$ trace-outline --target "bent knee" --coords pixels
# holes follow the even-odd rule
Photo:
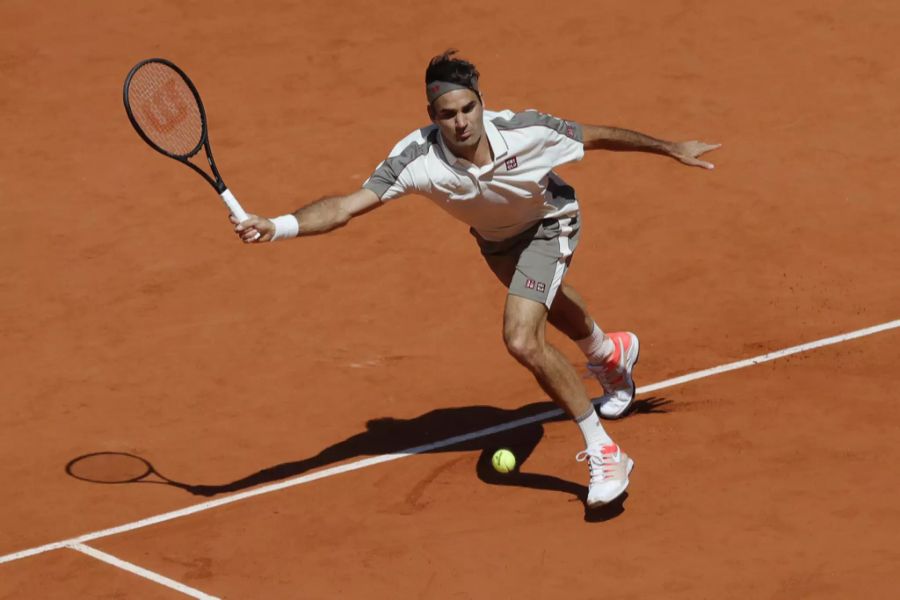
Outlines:
[[[542,353],[542,345],[540,341],[534,333],[526,330],[518,329],[506,329],[504,332],[504,339],[508,352],[521,363],[528,365],[536,364]]]

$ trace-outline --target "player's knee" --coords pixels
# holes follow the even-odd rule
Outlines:
[[[516,328],[506,328],[504,331],[504,341],[509,352],[517,361],[528,366],[536,365],[542,353],[541,344],[533,332],[527,330]]]

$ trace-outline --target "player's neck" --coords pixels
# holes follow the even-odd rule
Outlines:
[[[486,135],[483,133],[478,142],[474,147],[468,148],[455,148],[450,145],[450,150],[459,158],[466,160],[480,167],[490,164],[493,160],[493,153]]]

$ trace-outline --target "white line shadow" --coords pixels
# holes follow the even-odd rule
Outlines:
[[[199,600],[220,600],[218,597],[212,596],[154,572],[91,547],[77,542],[66,546],[71,549],[82,553],[101,561],[139,576]]]
[[[542,413],[466,434],[456,436],[432,443],[411,448],[401,452],[370,457],[268,485],[143,519],[123,525],[90,533],[74,538],[0,556],[0,564],[13,561],[54,550],[139,529],[273,492],[318,480],[423,453],[554,418],[562,414],[561,409],[553,409]],[[879,325],[799,345],[644,386],[637,388],[637,393],[641,394],[678,385],[706,377],[771,361],[794,354],[871,335],[900,327],[900,319]]]

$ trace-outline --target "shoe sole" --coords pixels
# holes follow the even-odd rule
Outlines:
[[[587,502],[587,507],[590,509],[598,508],[614,502],[624,494],[630,484],[630,480],[631,479],[627,479],[625,484],[621,491],[613,498],[607,501],[600,501],[592,503]],[[630,478],[630,475],[633,470],[635,465],[633,459],[629,458],[626,470],[626,477]]]
[[[636,385],[635,387],[635,392],[632,393],[629,401],[621,411],[617,415],[611,416],[604,415],[600,413],[603,418],[607,420],[615,420],[620,419],[626,416],[630,410],[634,402],[636,394]],[[631,370],[633,374],[634,369],[638,363],[640,354],[640,344],[638,336],[633,334],[634,336],[634,342],[636,349],[635,359],[632,365]],[[632,385],[634,385],[634,380],[632,375]]]

